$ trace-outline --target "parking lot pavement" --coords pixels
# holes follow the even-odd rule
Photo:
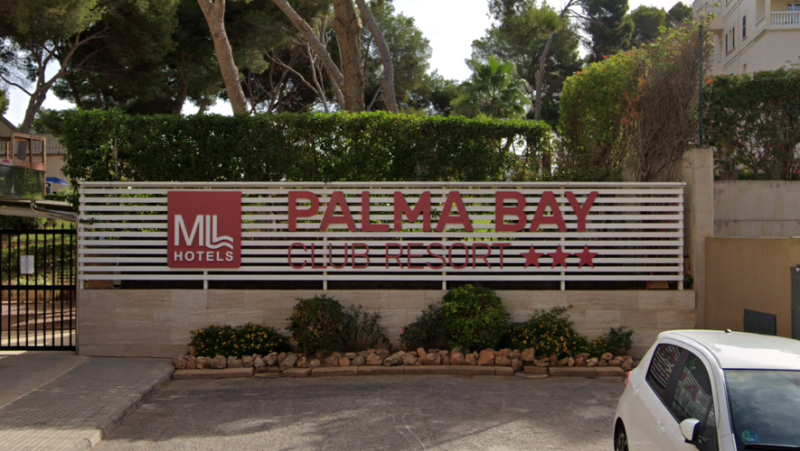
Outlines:
[[[391,376],[376,377],[243,379],[203,381],[173,381],[110,433],[96,448],[100,451],[148,450],[322,450],[608,450],[612,449],[611,426],[616,402],[624,387],[623,381],[596,379],[530,379],[522,377]]]

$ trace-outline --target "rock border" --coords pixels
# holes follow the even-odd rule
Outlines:
[[[218,356],[211,358],[194,355],[194,349],[190,348],[189,354],[176,357],[173,361],[176,368],[174,379],[179,380],[235,378],[240,377],[325,377],[391,375],[483,375],[512,376],[519,374],[528,377],[583,377],[588,378],[611,377],[622,377],[636,365],[631,356],[617,356],[607,353],[599,358],[592,358],[587,354],[559,359],[554,355],[537,360],[533,349],[519,350],[503,349],[499,351],[488,349],[478,352],[466,352],[457,347],[453,351],[421,348],[411,352],[400,351],[393,353],[385,349],[370,349],[366,351],[345,353],[334,352],[326,357],[319,351],[314,357],[307,357],[292,353],[271,353],[263,357],[258,355],[238,357]]]

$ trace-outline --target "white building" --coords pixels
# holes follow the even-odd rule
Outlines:
[[[717,3],[712,0],[694,0],[693,11],[696,18],[712,14],[716,15],[709,29],[714,35],[714,44],[715,48],[712,61],[712,74],[717,75],[735,75],[782,68],[800,68],[800,0],[721,0]]]

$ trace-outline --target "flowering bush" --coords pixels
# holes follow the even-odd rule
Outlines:
[[[609,332],[589,343],[587,350],[592,356],[598,357],[607,352],[616,356],[625,354],[632,348],[632,339],[633,331],[622,326],[618,328],[611,328]]]
[[[534,348],[537,356],[545,357],[556,353],[559,357],[568,356],[573,356],[585,351],[587,344],[587,340],[573,329],[573,324],[566,314],[571,306],[565,307],[554,307],[549,311],[537,310],[527,322],[512,325],[509,331],[509,337],[512,347],[516,349]]]
[[[191,332],[192,338],[190,345],[195,347],[197,355],[213,357],[217,355],[230,356],[240,356],[257,354],[264,355],[274,352],[289,351],[288,339],[282,335],[274,328],[259,324],[247,323],[247,324],[235,327],[229,325],[221,326],[212,325],[208,327]]]
[[[473,350],[488,348],[496,348],[507,330],[508,314],[501,300],[494,291],[480,286],[465,285],[451,290],[443,297],[442,308],[444,330],[448,338],[451,347],[460,346]]]

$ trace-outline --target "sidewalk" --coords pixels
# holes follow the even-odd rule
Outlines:
[[[64,352],[29,352],[14,355],[0,354],[0,440],[2,451],[31,450],[70,450],[87,449],[95,445],[105,434],[170,380],[173,370],[171,361],[162,359],[87,358]]]

